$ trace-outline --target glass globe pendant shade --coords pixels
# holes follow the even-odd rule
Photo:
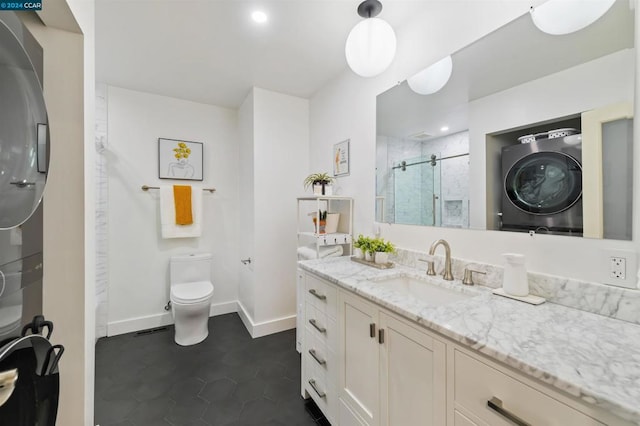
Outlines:
[[[363,77],[372,77],[381,73],[386,70],[393,60],[396,50],[396,37],[392,27],[384,20],[377,18],[368,18],[358,23],[350,32],[346,42],[345,51],[347,62],[351,69],[357,74]]]
[[[582,29],[592,24],[606,13],[616,1],[614,0],[550,0],[531,10],[531,16],[534,23],[541,31],[553,35],[562,35],[571,33]]]
[[[442,89],[448,82],[452,73],[452,60],[451,56],[448,56],[419,72],[407,80],[409,87],[418,94],[427,95],[435,93]]]

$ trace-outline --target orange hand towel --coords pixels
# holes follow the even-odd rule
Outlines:
[[[191,186],[175,185],[173,187],[174,195],[176,225],[189,225],[193,224],[191,192]]]

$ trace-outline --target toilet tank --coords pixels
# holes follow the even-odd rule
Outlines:
[[[212,256],[208,253],[201,253],[199,254],[195,254],[172,256],[170,260],[170,280],[171,284],[200,281],[211,281],[211,264]]]

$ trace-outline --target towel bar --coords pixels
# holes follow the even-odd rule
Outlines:
[[[150,189],[161,189],[158,187],[150,186],[146,185],[142,185],[141,189],[144,191],[148,191]],[[208,191],[211,193],[215,192],[217,190],[214,188],[202,188],[203,191]]]

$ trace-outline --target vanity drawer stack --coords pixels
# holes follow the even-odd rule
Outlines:
[[[337,299],[337,288],[309,274],[305,275],[305,332],[302,355],[303,363],[303,387],[313,399],[329,421],[334,424],[337,402],[337,360],[336,356],[337,348],[337,328],[336,321]]]

